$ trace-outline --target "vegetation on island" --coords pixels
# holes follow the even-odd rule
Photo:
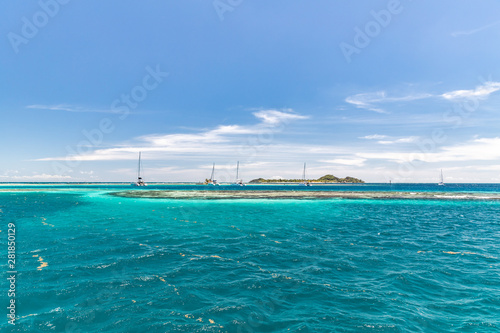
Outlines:
[[[360,179],[348,176],[344,178],[340,178],[329,174],[321,177],[317,179],[306,179],[305,181],[311,183],[364,183],[364,181]],[[297,183],[304,182],[304,179],[270,179],[258,178],[250,181],[249,183],[255,184],[258,183]]]

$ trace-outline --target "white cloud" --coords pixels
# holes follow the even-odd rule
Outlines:
[[[72,161],[120,160],[135,159],[139,150],[150,156],[155,155],[162,158],[167,154],[181,156],[195,155],[200,158],[207,154],[213,156],[243,154],[254,154],[255,147],[265,146],[270,144],[269,140],[275,141],[274,135],[283,130],[282,125],[294,120],[307,119],[307,116],[294,113],[289,110],[285,111],[271,110],[263,110],[252,113],[260,121],[253,125],[220,125],[213,129],[204,130],[196,133],[156,134],[142,136],[135,139],[133,144],[124,144],[113,148],[103,149],[97,149],[88,153],[63,157],[53,157],[39,159],[38,161],[57,161],[61,160]],[[283,152],[293,147],[281,147]],[[277,143],[273,142],[276,148]]]
[[[492,165],[481,165],[475,164],[473,165],[462,166],[450,167],[446,167],[446,171],[459,171],[470,170],[467,172],[474,171],[472,172],[485,171],[495,171],[496,173],[500,172],[500,164]]]
[[[462,35],[466,36],[475,34],[484,30],[486,30],[490,28],[499,24],[500,24],[500,21],[495,22],[478,28],[466,31],[457,31],[450,34],[454,37],[462,36]]]
[[[409,143],[416,142],[419,138],[416,136],[405,137],[401,138],[395,139],[389,136],[385,135],[373,134],[375,135],[369,135],[362,137],[358,137],[361,139],[376,140],[380,140],[376,143],[382,144],[386,144],[386,145],[390,144],[403,143]]]
[[[253,113],[255,117],[261,120],[263,125],[275,126],[282,123],[286,123],[292,120],[307,119],[309,117],[293,113],[291,109],[287,109],[286,112],[274,110],[263,110]]]
[[[482,99],[486,98],[491,94],[499,90],[500,90],[500,82],[488,81],[474,89],[466,90],[457,90],[444,93],[440,95],[435,95],[427,93],[423,93],[400,96],[389,96],[385,91],[381,91],[369,93],[362,93],[350,96],[345,99],[346,102],[353,105],[358,108],[376,112],[379,113],[389,113],[384,109],[388,104],[398,102],[406,102],[418,100],[435,97],[441,97],[445,99],[450,100],[469,98],[477,98]]]
[[[474,89],[468,90],[457,90],[445,93],[440,96],[444,98],[450,100],[456,99],[471,98],[485,98],[496,91],[500,90],[500,82],[496,82],[488,81]]]
[[[354,105],[358,108],[360,108],[372,111],[379,113],[389,113],[381,107],[380,104],[398,102],[410,101],[422,99],[434,96],[430,94],[412,94],[404,96],[394,97],[389,97],[385,91],[379,91],[372,93],[362,93],[347,97],[345,101],[350,104]]]
[[[376,134],[372,135],[368,135],[363,137],[359,137],[360,139],[377,140],[383,139],[389,137],[386,135],[381,135]]]
[[[43,174],[25,175],[21,176],[13,175],[0,175],[1,178],[6,178],[11,180],[22,181],[56,181],[64,179],[67,180],[72,178],[71,176],[67,175],[59,175],[47,174]]]
[[[319,162],[327,163],[332,164],[336,164],[352,166],[359,166],[357,167],[363,166],[366,160],[365,158],[336,158],[338,159],[324,160],[320,160]]]
[[[418,141],[419,138],[415,136],[410,136],[412,137],[407,137],[391,140],[381,140],[377,142],[380,144],[388,144],[407,143],[412,143]]]
[[[460,144],[444,147],[439,150],[428,152],[419,151],[409,152],[397,152],[357,153],[356,155],[362,158],[371,159],[376,159],[404,163],[419,161],[429,163],[464,162],[473,163],[479,161],[496,161],[500,160],[500,136],[493,138],[479,138]]]
[[[33,104],[35,105],[30,105],[26,106],[26,108],[31,109],[46,110],[57,111],[62,111],[80,113],[117,113],[117,111],[102,109],[104,110],[95,109],[91,109],[79,106],[74,106],[65,104],[51,105],[47,105]]]
[[[360,108],[372,111],[379,113],[387,113],[386,111],[380,108],[374,106],[374,104],[381,100],[385,96],[385,92],[377,92],[375,93],[367,93],[359,94],[347,97],[345,101],[350,104],[352,104],[358,108]]]

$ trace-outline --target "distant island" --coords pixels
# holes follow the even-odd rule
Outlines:
[[[305,180],[306,182],[315,183],[365,183],[363,180],[356,178],[348,176],[344,178],[339,178],[332,175],[328,174],[317,179],[309,179]],[[254,179],[249,182],[253,184],[260,183],[299,183],[304,181],[303,179],[271,179],[257,178],[259,179]]]

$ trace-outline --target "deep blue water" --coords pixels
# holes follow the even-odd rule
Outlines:
[[[178,185],[174,183],[170,184],[150,184],[146,187],[131,187],[130,184],[96,184],[78,184],[76,188],[81,189],[108,190],[112,189],[121,190],[128,189],[143,190],[214,190],[262,190],[285,191],[293,190],[298,191],[387,191],[395,191],[442,192],[491,192],[500,193],[500,184],[489,184],[485,183],[477,184],[456,183],[438,187],[437,183],[428,184],[424,183],[396,183],[392,184],[384,183],[350,184],[333,184],[328,185],[316,184],[307,187],[296,184],[284,185],[259,185],[248,184],[244,187],[227,185],[216,186],[206,185]],[[34,189],[75,189],[75,185],[70,183],[50,184],[52,183],[25,183],[17,188]],[[12,185],[8,183],[0,183],[0,190],[12,188]]]
[[[484,200],[362,200],[358,199],[304,200],[187,200],[118,198],[106,193],[131,187],[101,185],[78,187],[67,185],[56,191],[18,192],[0,192],[1,268],[7,272],[7,223],[15,223],[17,239],[16,283],[17,325],[11,327],[5,318],[0,324],[0,331],[7,332],[496,332],[500,330],[500,202]],[[494,184],[438,186],[434,184],[366,184],[330,186],[329,190],[489,192],[500,192],[500,186]],[[5,272],[0,284],[1,306],[6,315],[8,285]],[[185,185],[168,189],[186,189]]]

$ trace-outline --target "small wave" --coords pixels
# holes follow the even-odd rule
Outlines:
[[[135,278],[135,280],[146,281],[150,281],[155,279],[157,277],[153,276],[142,276]]]

